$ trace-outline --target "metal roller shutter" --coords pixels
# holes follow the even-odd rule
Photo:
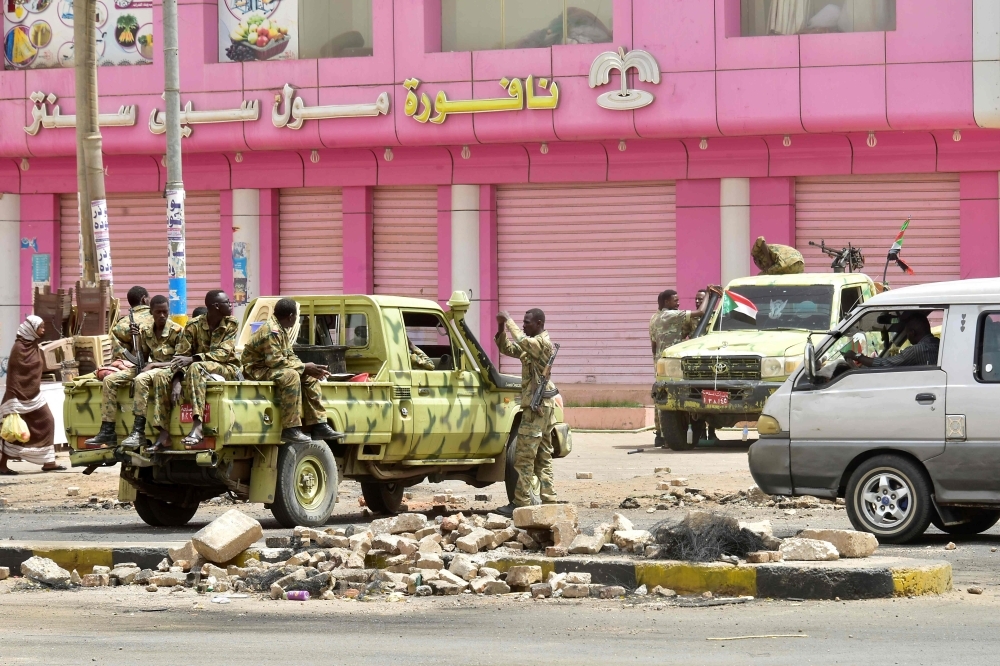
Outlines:
[[[437,187],[395,188],[375,188],[374,196],[374,293],[412,297],[437,300],[438,243],[437,232]]]
[[[909,216],[913,219],[906,233],[901,257],[916,271],[914,275],[907,275],[894,265],[889,267],[888,280],[894,288],[930,282],[960,279],[960,213],[959,178],[957,174],[910,174],[900,175],[846,176],[799,178],[796,182],[796,247],[802,252],[809,272],[830,272],[831,260],[807,243],[823,241],[839,249],[849,242],[862,249],[866,258],[865,272],[876,280],[881,280],[886,255],[904,220]]]
[[[297,188],[280,190],[279,199],[279,239],[280,293],[307,295],[338,294],[343,291],[343,233],[342,190],[338,188]]]
[[[523,185],[497,188],[499,284],[499,304],[519,322],[527,308],[538,307],[545,311],[551,338],[562,345],[553,375],[561,382],[609,384],[653,382],[654,374],[647,324],[655,309],[657,293],[676,284],[675,183],[618,183],[586,185]],[[503,371],[520,374],[517,359],[502,358]]]
[[[137,284],[146,287],[151,295],[160,294],[167,295],[167,254],[165,201],[160,193],[113,194],[107,197],[116,298],[124,300],[128,289]],[[188,310],[202,304],[207,291],[220,287],[220,197],[218,192],[189,192],[185,201]],[[61,199],[60,252],[60,283],[63,288],[72,288],[81,276],[77,194],[64,194]]]

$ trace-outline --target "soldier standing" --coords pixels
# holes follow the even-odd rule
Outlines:
[[[649,328],[654,365],[664,350],[682,341],[696,329],[698,323],[706,313],[708,302],[707,298],[702,299],[696,311],[679,310],[679,300],[676,290],[668,289],[658,295],[658,312],[653,315],[650,321]],[[659,419],[661,410],[657,410],[657,432],[654,446],[662,448],[666,445]],[[706,292],[722,293],[720,287],[713,285],[707,288]]]
[[[301,362],[293,350],[290,333],[298,318],[298,306],[293,299],[282,298],[275,305],[272,316],[250,338],[242,353],[242,361],[246,378],[258,381],[270,381],[274,383],[274,398],[281,413],[281,440],[288,443],[307,443],[313,440],[321,441],[338,439],[341,435],[334,431],[328,423],[319,382],[330,374],[327,366]],[[303,431],[303,420],[310,435]]]
[[[521,401],[522,417],[515,442],[515,467],[518,475],[513,503],[497,509],[499,514],[511,517],[515,508],[531,505],[531,476],[537,476],[540,483],[540,495],[543,503],[557,503],[557,496],[554,488],[552,466],[553,445],[551,432],[555,424],[554,413],[554,398],[559,392],[552,383],[548,382],[545,389],[540,414],[531,410],[530,404],[539,381],[544,378],[545,369],[553,352],[553,346],[545,327],[545,316],[542,310],[536,308],[527,311],[523,318],[523,332],[505,311],[497,315],[498,329],[495,339],[501,353],[520,360],[522,364]]]
[[[138,350],[132,349],[132,336],[129,316],[125,315],[120,317],[111,330],[112,355],[113,361],[123,361],[131,367],[106,376],[103,381],[101,411],[101,427],[98,434],[84,443],[88,445],[108,445],[113,446],[117,444],[116,423],[118,408],[118,390],[133,381],[140,369],[135,368],[126,358],[126,353],[133,354]],[[150,313],[150,298],[147,290],[141,286],[134,286],[127,292],[127,298],[135,322],[140,328],[152,325],[152,317]]]

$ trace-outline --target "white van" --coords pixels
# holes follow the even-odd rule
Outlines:
[[[750,470],[760,488],[770,494],[843,498],[854,528],[873,533],[884,543],[901,543],[921,535],[931,523],[949,534],[975,534],[991,528],[1000,516],[1000,279],[977,279],[915,286],[882,293],[856,308],[838,327],[807,344],[804,364],[766,403],[758,424],[760,438],[749,450]]]

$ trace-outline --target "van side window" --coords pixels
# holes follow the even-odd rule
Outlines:
[[[862,300],[862,291],[860,286],[846,287],[841,291],[840,314],[840,320],[845,319],[849,314]]]
[[[851,365],[850,369],[865,371],[884,369],[918,369],[938,366],[939,347],[938,330],[943,317],[943,310],[925,309],[914,309],[874,310],[866,313],[852,324],[826,351],[824,362],[833,362],[843,358],[844,351],[851,350],[860,356],[867,356],[871,361],[861,368]],[[909,340],[907,323],[911,320],[915,323],[918,336],[920,331],[930,328],[930,332],[925,334],[918,340]],[[924,325],[919,325],[921,319]]]
[[[987,313],[981,314],[977,335],[976,360],[976,380],[989,383],[1000,383],[1000,312]]]

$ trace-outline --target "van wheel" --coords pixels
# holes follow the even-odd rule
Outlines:
[[[925,473],[920,467],[908,459],[894,455],[879,455],[863,462],[852,474],[847,484],[846,505],[848,516],[856,530],[873,533],[881,543],[905,543],[921,535],[930,524],[933,511],[930,498],[930,485]]]
[[[664,440],[670,449],[676,451],[688,451],[694,449],[698,442],[693,437],[690,445],[687,441],[687,429],[690,423],[687,413],[678,411],[672,411],[660,410],[660,422]]]
[[[936,511],[932,511],[931,520],[935,527],[944,532],[951,535],[962,536],[969,536],[982,533],[988,530],[996,524],[1000,519],[1000,511],[990,510],[970,510],[967,512],[970,520],[960,524],[949,526],[944,525]]]
[[[400,483],[361,482],[361,487],[363,496],[368,507],[376,514],[391,515],[398,513],[402,503],[405,487]]]
[[[286,444],[279,449],[277,483],[274,501],[270,511],[283,527],[290,528],[298,526],[315,527],[323,525],[333,512],[337,498],[338,478],[336,461],[328,445],[321,441],[311,441],[307,443]]]
[[[509,503],[513,504],[515,500],[515,491],[519,476],[515,466],[515,450],[517,431],[511,433],[506,447],[505,478],[505,484],[507,496]],[[540,494],[540,483],[538,477],[532,474],[531,491],[531,505],[541,505]]]
[[[199,506],[187,507],[177,503],[167,502],[137,491],[136,499],[134,503],[137,513],[143,521],[152,526],[163,527],[179,527],[187,524],[195,516]]]

